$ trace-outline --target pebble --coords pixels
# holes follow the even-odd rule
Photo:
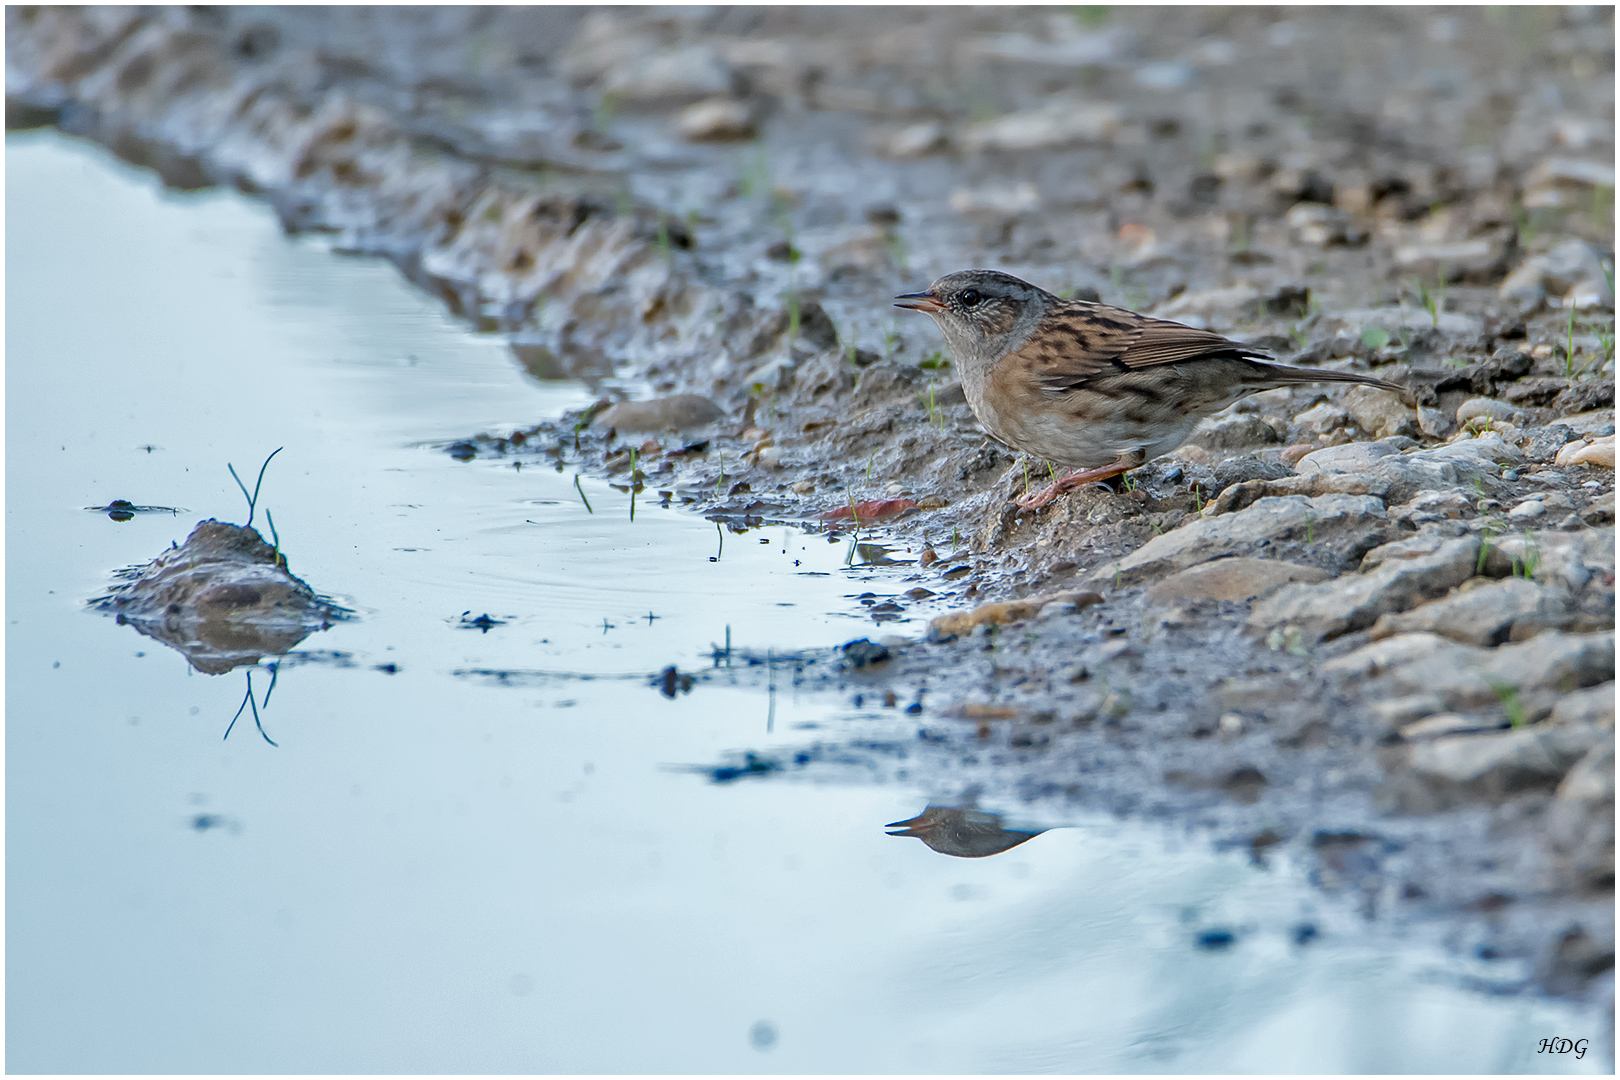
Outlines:
[[[905,126],[875,135],[868,144],[868,149],[879,156],[900,160],[914,160],[945,149],[947,144],[946,126],[936,120]]]
[[[1477,397],[1468,400],[1459,405],[1456,414],[1456,419],[1460,423],[1482,418],[1520,423],[1525,419],[1527,414],[1522,410],[1506,403],[1491,398]]]
[[[961,140],[970,153],[1034,151],[1088,143],[1107,142],[1117,130],[1122,114],[1118,105],[1078,101],[1055,101],[1042,108],[1014,113],[970,125]]]
[[[1555,456],[1555,464],[1559,466],[1567,466],[1584,464],[1598,466],[1612,470],[1615,468],[1615,437],[1611,435],[1590,441],[1583,440],[1566,444]]]
[[[642,402],[621,402],[598,414],[592,421],[592,426],[601,429],[613,429],[623,432],[654,432],[672,429],[687,430],[704,427],[722,418],[724,411],[711,400],[700,395],[685,394]]]
[[[676,119],[676,129],[683,139],[694,142],[733,141],[751,139],[756,133],[753,111],[747,103],[728,97],[718,97],[698,102],[684,109]]]

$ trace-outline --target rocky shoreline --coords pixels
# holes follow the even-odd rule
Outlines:
[[[913,631],[837,658],[801,658],[797,678],[892,703],[897,737],[828,742],[738,775],[857,767],[995,798],[1087,806],[1183,821],[1257,854],[1290,850],[1370,919],[1431,927],[1455,950],[1530,962],[1528,984],[1559,995],[1613,997],[1613,35],[1612,10],[1240,9],[768,9],[12,9],[7,10],[7,127],[49,124],[97,139],[181,188],[230,183],[271,201],[289,229],[330,231],[340,250],[383,255],[483,330],[508,335],[515,357],[539,377],[581,377],[602,390],[596,407],[515,432],[471,433],[449,451],[594,471],[742,528],[771,519],[877,538],[914,564],[904,592],[864,598],[882,628]],[[928,321],[896,318],[888,298],[966,265],[993,265],[1048,286],[1223,331],[1298,364],[1371,371],[1414,388],[1416,410],[1377,390],[1310,387],[1257,394],[1206,425],[1178,453],[1030,515],[1009,502],[1045,470],[984,439]]]

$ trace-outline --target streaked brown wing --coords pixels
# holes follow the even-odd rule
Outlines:
[[[1220,335],[1172,322],[1151,318],[1107,305],[1073,301],[1055,310],[1023,348],[1004,358],[998,366],[1017,365],[1039,388],[1053,392],[1068,392],[1100,378],[1131,373],[1142,368],[1216,355],[1265,357]]]

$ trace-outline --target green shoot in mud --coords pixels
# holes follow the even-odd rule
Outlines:
[[[1443,263],[1439,270],[1436,291],[1431,292],[1424,280],[1420,278],[1415,281],[1421,304],[1430,315],[1432,327],[1438,329],[1445,301],[1444,292],[1445,268]]]
[[[267,507],[266,514],[267,522],[272,535],[273,560],[273,564],[279,566],[284,566],[284,561],[279,552],[279,536],[275,527],[271,513]]]
[[[1077,24],[1086,29],[1097,29],[1107,24],[1111,17],[1111,8],[1106,5],[1078,5],[1071,8]]]
[[[1509,722],[1511,728],[1516,729],[1523,727],[1527,721],[1527,713],[1517,688],[1506,682],[1486,674],[1484,678],[1497,698]]]
[[[245,527],[251,528],[257,500],[264,475],[269,463],[285,447],[279,447],[265,459],[261,466],[253,492],[249,494],[245,486],[230,463],[227,466],[230,473],[238,485],[248,503],[249,513]]]
[[[1502,531],[1501,525],[1494,521],[1487,521],[1483,527],[1480,536],[1481,544],[1476,564],[1476,576],[1483,575],[1493,544],[1494,537]]]
[[[1533,581],[1541,563],[1541,552],[1532,531],[1527,527],[1523,532],[1523,544],[1522,555],[1513,557],[1511,571],[1513,576]]]
[[[1592,224],[1600,233],[1606,231],[1612,219],[1612,211],[1614,203],[1614,188],[1608,185],[1601,184],[1594,186],[1591,213]]]
[[[1303,657],[1309,655],[1309,650],[1304,641],[1303,636],[1298,629],[1291,627],[1273,629],[1267,636],[1266,641],[1268,648],[1272,651],[1285,651],[1291,655]]]
[[[1575,348],[1574,341],[1576,309],[1572,299],[1567,327],[1566,347],[1564,361],[1566,378],[1572,379],[1576,378],[1576,370],[1574,364]]]
[[[1133,492],[1137,490],[1139,486],[1133,473],[1124,473],[1121,479],[1123,489],[1127,492]]]
[[[941,370],[951,366],[950,360],[946,357],[942,351],[937,350],[918,363],[919,368],[926,370]]]
[[[884,340],[884,358],[886,362],[891,357],[899,341],[898,326],[898,321],[891,321],[890,327],[886,333]]]
[[[1593,361],[1598,372],[1613,362],[1615,353],[1615,324],[1613,319],[1605,321],[1593,320],[1586,322],[1586,327],[1593,332],[1598,344],[1600,359]]]
[[[1191,489],[1195,499],[1195,512],[1201,516],[1205,505],[1202,495],[1201,488],[1195,484]]]
[[[723,450],[718,450],[718,457],[719,472],[716,484],[717,494],[724,488],[726,480],[726,475],[724,467],[724,463]]]
[[[667,221],[660,215],[656,238],[657,247],[661,257],[667,266],[673,263],[673,245],[671,240]]]
[[[633,523],[635,516],[637,485],[637,452],[635,448],[630,448],[630,474],[629,478],[630,490],[630,498],[629,517]]]
[[[868,485],[871,485],[876,451],[874,449],[869,457],[869,461],[866,470],[866,480]]]
[[[1388,332],[1381,327],[1371,326],[1363,329],[1360,336],[1361,343],[1370,350],[1380,350],[1389,344],[1391,338]]]
[[[953,555],[960,550],[960,540],[958,528],[953,526],[951,541],[951,547]]]
[[[795,288],[789,291],[787,300],[788,316],[788,344],[790,352],[796,345],[801,323],[800,299]]]
[[[1028,462],[1027,457],[1021,461],[1023,473],[1024,485],[1024,493],[1027,495],[1030,491],[1030,482]]]
[[[574,480],[574,485],[588,513],[594,515],[594,511],[586,495],[583,490],[579,474],[576,473]]]
[[[943,428],[943,421],[936,404],[935,385],[931,380],[928,389],[928,406],[930,423],[939,428]]]

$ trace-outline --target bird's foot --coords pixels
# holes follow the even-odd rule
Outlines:
[[[1123,473],[1140,463],[1133,461],[1120,461],[1098,468],[1078,471],[1055,481],[1040,490],[1026,494],[1016,499],[1015,503],[1022,511],[1033,511],[1048,505],[1061,496],[1080,487],[1092,484],[1103,486],[1101,482]]]

